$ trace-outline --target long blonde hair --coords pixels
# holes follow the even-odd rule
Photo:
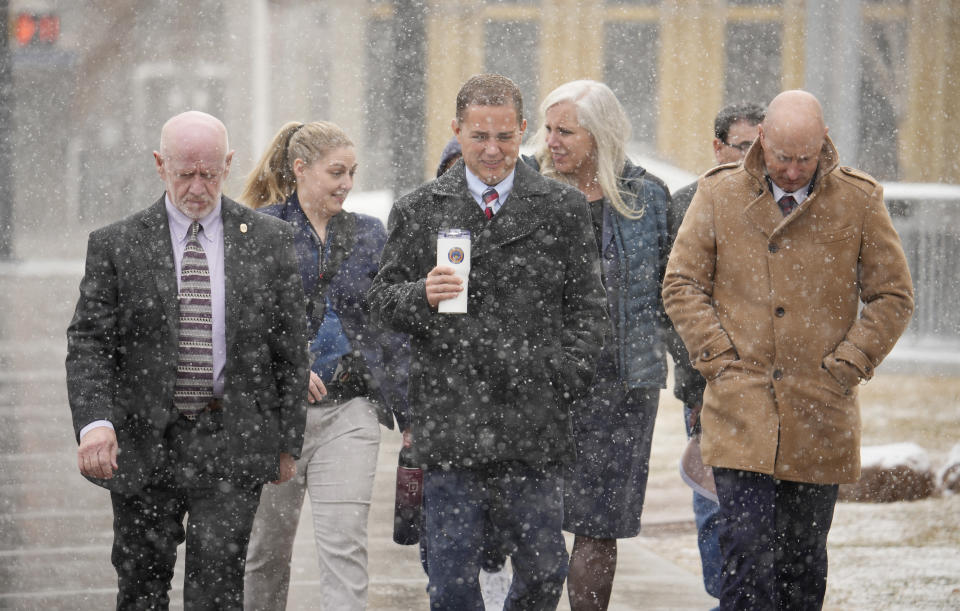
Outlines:
[[[591,80],[576,80],[561,85],[548,94],[539,107],[539,127],[532,140],[534,154],[543,174],[577,187],[575,179],[560,173],[555,169],[546,141],[546,114],[548,109],[561,102],[568,101],[575,107],[579,124],[592,135],[595,144],[598,182],[604,195],[617,212],[626,218],[635,219],[642,217],[645,210],[630,207],[625,201],[619,187],[621,175],[627,161],[626,146],[631,134],[630,122],[622,106],[611,89],[605,84]]]
[[[317,121],[309,123],[289,122],[281,127],[252,171],[247,175],[242,193],[239,200],[253,209],[283,201],[296,191],[297,185],[293,164],[296,159],[301,159],[307,165],[323,157],[332,150],[343,147],[354,147],[353,143],[340,127],[332,123],[324,121]]]

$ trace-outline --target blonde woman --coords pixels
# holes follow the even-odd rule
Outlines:
[[[247,180],[241,199],[247,205],[292,224],[303,285],[308,300],[307,317],[312,339],[310,349],[313,359],[307,401],[307,424],[303,449],[294,478],[285,484],[264,487],[247,556],[245,580],[245,608],[249,610],[284,609],[288,592],[292,548],[304,495],[309,492],[320,570],[320,594],[323,608],[345,610],[366,608],[367,593],[367,522],[380,438],[379,423],[393,429],[394,419],[404,428],[407,345],[399,335],[382,332],[368,323],[365,294],[375,273],[386,236],[382,223],[375,218],[345,211],[342,206],[352,187],[357,165],[354,145],[340,128],[329,122],[291,123],[282,127]]]
[[[564,496],[564,529],[575,534],[568,580],[568,592],[572,610],[607,608],[616,566],[617,540],[638,535],[648,473],[649,455],[660,390],[665,387],[667,370],[663,334],[669,324],[660,301],[661,281],[669,252],[667,209],[670,195],[663,182],[626,158],[625,146],[630,136],[630,124],[619,101],[606,84],[584,80],[564,84],[551,92],[540,106],[539,129],[534,138],[535,158],[529,161],[544,174],[580,188],[590,204],[611,320],[595,381],[586,397],[574,403],[572,414],[578,459],[566,470]]]

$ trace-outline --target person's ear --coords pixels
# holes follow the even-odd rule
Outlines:
[[[224,178],[228,177],[231,166],[232,159],[235,151],[230,151],[226,156],[225,161]]]
[[[307,165],[302,158],[296,158],[293,163],[292,166],[293,171],[298,180],[303,176],[305,169]]]

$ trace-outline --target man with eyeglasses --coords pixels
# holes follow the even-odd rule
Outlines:
[[[722,108],[716,116],[714,123],[713,151],[717,165],[741,162],[758,135],[758,127],[764,118],[765,110],[763,106],[755,103],[729,104]],[[673,194],[674,212],[681,220],[696,190],[697,181],[680,189]]]
[[[720,506],[721,609],[821,609],[827,584],[827,540],[840,484],[856,482],[860,475],[861,420],[857,396],[860,383],[869,380],[908,324],[914,308],[912,283],[906,257],[883,201],[883,189],[870,175],[840,164],[838,151],[830,139],[819,100],[807,91],[793,90],[780,93],[769,104],[757,138],[741,164],[720,165],[702,176],[673,246],[663,282],[663,304],[706,383],[701,414],[703,462],[710,465]]]
[[[697,371],[677,366],[674,370],[674,394],[684,405],[685,424],[690,442],[684,454],[684,478],[693,488],[693,503],[705,590],[712,596],[719,598],[719,583],[721,563],[718,539],[719,506],[711,485],[703,486],[712,478],[709,469],[702,466],[699,441],[700,433],[699,415],[705,382]],[[725,105],[717,114],[714,123],[713,150],[717,165],[740,163],[756,138],[765,113],[764,107],[755,103]],[[697,180],[674,193],[668,208],[668,229],[671,241],[675,239],[678,228],[697,189]],[[670,349],[677,362],[688,359],[687,351],[675,335]]]

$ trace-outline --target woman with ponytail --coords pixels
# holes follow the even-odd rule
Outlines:
[[[380,439],[379,423],[392,429],[395,421],[405,430],[407,346],[403,337],[374,328],[368,321],[364,297],[377,268],[386,235],[382,223],[375,218],[345,211],[342,206],[353,185],[357,164],[353,142],[333,123],[319,121],[307,123],[292,122],[283,125],[246,181],[241,202],[292,224],[307,306],[307,317],[311,335],[312,363],[307,401],[307,424],[302,452],[294,478],[284,484],[264,487],[247,555],[245,582],[245,609],[285,609],[290,576],[290,560],[304,495],[309,492],[320,571],[318,598],[325,609],[365,609],[367,596],[367,523]]]

